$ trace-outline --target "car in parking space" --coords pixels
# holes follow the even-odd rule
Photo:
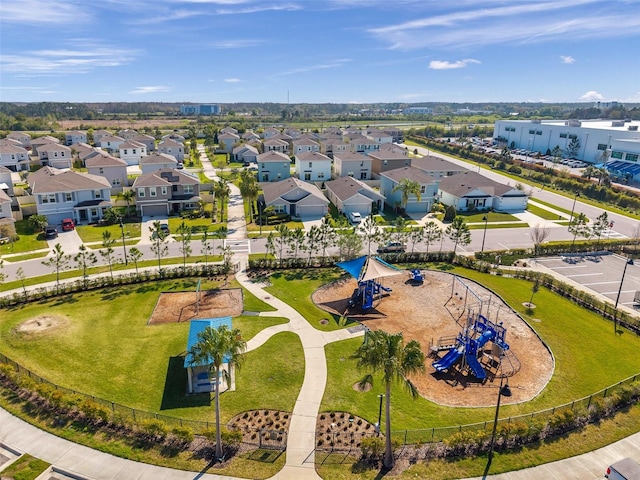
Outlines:
[[[70,218],[67,218],[62,220],[62,231],[70,231],[75,229],[75,225],[74,221]]]
[[[605,472],[605,478],[612,480],[629,480],[640,479],[640,465],[631,458],[626,458],[610,465]]]
[[[45,238],[46,240],[50,240],[54,239],[58,237],[58,231],[56,227],[54,226],[47,226],[45,229]]]
[[[399,242],[390,242],[386,244],[379,246],[377,250],[379,254],[380,253],[404,253],[406,250],[406,244]]]
[[[362,219],[362,218],[359,212],[350,212],[348,216],[349,219],[352,224],[357,224],[361,223]]]
[[[160,229],[162,233],[166,236],[170,234],[169,226],[168,223],[161,223],[160,225]]]

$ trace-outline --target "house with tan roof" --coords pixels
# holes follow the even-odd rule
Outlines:
[[[236,135],[238,134],[238,130],[232,127],[228,126],[227,126],[220,130],[220,134],[224,134],[229,133]]]
[[[377,142],[361,135],[356,136],[348,137],[348,140],[351,146],[351,150],[355,152],[363,153],[367,154],[378,151],[380,148],[380,144]]]
[[[172,213],[176,214],[183,210],[192,210],[198,208],[199,204],[200,182],[192,175],[174,169],[166,168],[138,176],[134,182],[132,188],[136,195],[136,206],[141,216],[165,216]]]
[[[319,143],[315,141],[310,139],[305,138],[303,139],[292,140],[292,151],[294,156],[301,153],[310,152],[320,152],[320,147]]]
[[[17,141],[24,147],[29,147],[31,146],[31,142],[32,136],[29,134],[25,132],[21,132],[15,131],[16,132],[11,132],[5,137],[8,139],[12,139]]]
[[[290,150],[290,145],[287,141],[279,139],[274,138],[270,138],[263,141],[263,151],[265,152],[272,151],[276,151],[288,155]]]
[[[380,194],[386,198],[385,202],[388,207],[394,209],[402,207],[402,191],[395,188],[405,179],[417,182],[420,186],[420,199],[415,195],[410,195],[407,203],[404,208],[407,213],[413,213],[415,212],[426,213],[430,212],[436,196],[438,192],[438,179],[415,167],[409,166],[398,168],[380,173]]]
[[[177,160],[172,155],[155,152],[145,157],[141,158],[139,166],[143,174],[151,173],[157,170],[170,168],[171,169],[176,169],[178,165]]]
[[[12,237],[16,235],[15,225],[15,221],[13,217],[11,205],[12,205],[12,199],[0,188],[0,238]]]
[[[338,211],[347,215],[353,212],[359,212],[363,217],[370,214],[374,206],[376,210],[381,210],[385,201],[385,197],[357,179],[350,177],[342,177],[325,183],[325,194],[330,201],[335,205]]]
[[[481,210],[492,210],[505,212],[522,212],[526,210],[528,198],[524,192],[512,186],[496,182],[473,171],[469,171],[448,177],[440,179],[438,193],[443,204],[455,207],[457,211]]]
[[[73,161],[71,148],[61,144],[53,143],[38,146],[38,157],[42,166],[50,166],[61,169],[67,168],[71,168]]]
[[[147,153],[153,152],[156,148],[155,143],[155,137],[145,134],[138,134],[131,140],[141,143],[146,146]]]
[[[271,138],[282,133],[280,130],[274,127],[267,127],[263,132],[262,137],[266,140]]]
[[[107,130],[101,129],[93,131],[93,143],[96,145],[100,145],[100,141],[103,137],[108,136],[113,136],[113,133]]]
[[[328,211],[329,200],[323,195],[320,189],[313,184],[301,181],[292,177],[281,181],[263,184],[263,194],[260,202],[262,211],[267,207],[273,206],[276,213],[286,213],[293,217],[316,218],[324,217]]]
[[[85,160],[85,165],[87,168],[89,174],[102,176],[108,180],[111,186],[115,188],[127,186],[128,184],[127,171],[127,163],[122,159],[114,157],[103,151],[99,151],[96,155],[90,157]]]
[[[38,214],[47,216],[50,225],[60,224],[64,218],[73,218],[76,224],[96,222],[102,219],[106,210],[112,206],[110,199],[110,190],[111,186],[106,178],[97,175],[80,173],[72,170],[63,171],[52,167],[46,166],[30,174],[27,178],[31,191],[36,200],[36,208]]]
[[[446,160],[442,158],[429,155],[421,157],[411,158],[411,166],[418,168],[435,177],[439,178],[451,176],[469,171],[468,169]]]
[[[280,152],[274,151],[269,151],[258,155],[256,159],[258,170],[257,178],[259,182],[274,182],[290,178],[291,164],[290,158],[286,155]]]
[[[101,137],[99,141],[93,140],[98,145],[104,150],[112,154],[117,153],[121,144],[125,143],[126,140],[120,137],[109,134]]]
[[[72,156],[76,159],[80,160],[84,163],[85,158],[93,153],[97,151],[97,149],[85,142],[77,143],[70,145],[70,147],[72,152]]]
[[[159,143],[157,149],[158,153],[168,154],[174,157],[178,162],[183,163],[185,156],[185,148],[183,144],[175,140],[168,138]]]
[[[74,130],[65,132],[65,146],[71,146],[78,143],[87,143],[87,133],[83,131],[77,130]]]
[[[247,130],[241,135],[241,139],[245,142],[249,143],[250,142],[256,142],[254,141],[260,142],[260,136],[251,130]]]
[[[240,143],[240,138],[237,134],[231,133],[223,133],[218,135],[218,147],[217,152],[232,153],[234,147]]]
[[[255,163],[259,153],[257,148],[248,144],[242,144],[234,147],[231,157],[233,161],[243,163]]]
[[[303,152],[296,155],[294,163],[295,172],[299,179],[309,182],[320,182],[329,181],[331,177],[332,160],[327,156],[318,152],[311,151],[309,152]]]
[[[139,165],[141,158],[147,156],[147,150],[145,145],[139,142],[132,140],[128,140],[121,144],[118,149],[120,158],[125,161],[129,165]]]
[[[400,148],[391,150],[386,149],[382,149],[375,152],[369,152],[368,155],[372,161],[372,173],[379,175],[383,172],[409,166],[411,165],[411,159],[408,155],[405,149]]]
[[[128,141],[134,139],[138,134],[138,132],[132,129],[126,129],[118,131],[118,136]]]
[[[334,176],[341,177],[351,177],[363,180],[370,180],[372,177],[372,158],[361,153],[348,151],[344,152],[334,153],[333,158],[333,164]]]
[[[9,143],[4,144],[0,144],[0,166],[5,167],[15,172],[29,170],[30,158],[29,153],[25,148]]]
[[[379,129],[373,128],[369,128],[366,132],[366,137],[374,141],[379,144],[391,144],[393,140],[393,137],[387,133]]]
[[[351,148],[349,144],[343,140],[341,136],[332,135],[326,137],[322,139],[318,142],[320,146],[320,152],[330,157],[330,158],[334,158],[334,155],[342,153],[351,151]]]
[[[54,137],[47,135],[40,137],[31,140],[32,154],[37,156],[39,155],[38,150],[41,147],[52,143],[55,144],[61,144],[60,140]]]
[[[0,166],[0,190],[4,191],[10,197],[14,195],[13,183],[12,178],[12,174],[11,176],[12,171],[6,167]]]

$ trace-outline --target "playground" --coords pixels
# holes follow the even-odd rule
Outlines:
[[[322,287],[313,294],[313,301],[321,308],[332,313],[346,316],[361,323],[371,330],[384,330],[392,333],[402,331],[406,340],[414,339],[420,342],[427,359],[425,363],[426,374],[412,378],[422,396],[439,404],[453,406],[489,406],[494,404],[499,380],[496,374],[507,374],[513,395],[509,402],[522,402],[532,399],[545,387],[553,372],[553,357],[532,329],[501,300],[480,284],[440,271],[422,270],[423,283],[413,282],[409,270],[382,279],[380,292],[372,307],[366,311],[349,307],[350,299],[359,286],[355,278],[345,278]],[[508,344],[508,359],[504,358],[502,368],[486,369],[486,379],[480,380],[464,367],[463,361],[439,372],[431,364],[446,356],[447,351],[443,350],[436,355],[432,349],[442,339],[455,341],[467,325],[470,312],[475,319],[479,313],[494,327],[504,328],[504,343]],[[481,343],[491,336],[487,333]]]

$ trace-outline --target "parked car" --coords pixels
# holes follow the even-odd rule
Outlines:
[[[46,240],[50,240],[54,239],[58,237],[58,231],[56,227],[54,226],[47,226],[45,229],[45,238]]]
[[[403,253],[406,249],[406,245],[402,243],[398,242],[390,242],[385,245],[378,247],[378,253]]]
[[[626,458],[624,459],[612,464],[606,469],[605,478],[612,480],[629,480],[640,479],[640,466],[637,462],[630,458]]]
[[[184,169],[184,164],[179,162],[180,163],[178,163],[176,168],[180,170]]]
[[[350,222],[353,224],[357,224],[361,222],[362,220],[362,218],[359,212],[351,212],[348,217],[349,217]]]
[[[74,221],[70,218],[67,218],[62,220],[62,230],[65,231],[70,231],[75,229],[75,225]]]

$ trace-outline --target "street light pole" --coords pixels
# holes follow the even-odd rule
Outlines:
[[[484,215],[483,219],[485,223],[484,224],[483,241],[482,239],[481,253],[483,253],[484,249],[486,236],[487,226],[489,216],[489,212],[486,212],[488,213]]]
[[[485,476],[487,474],[492,461],[497,429],[497,425],[499,416],[499,412],[501,401],[501,396],[510,397],[512,394],[507,381],[507,384],[503,386],[503,377],[501,377],[500,385],[497,402],[492,432],[490,445],[488,455],[488,461],[487,466],[485,470]]]
[[[614,326],[614,334],[618,333],[617,332],[617,309],[622,289],[626,271],[628,265],[634,265],[633,258],[628,258],[625,263],[621,280],[615,303],[614,310],[613,322]]]
[[[122,219],[120,219],[120,225],[122,237],[122,242],[124,254],[125,265],[128,265],[128,260],[127,256],[125,239],[124,224]]]
[[[575,209],[577,198],[581,195],[579,194],[581,193],[577,192],[574,197],[574,200],[570,217],[570,223],[572,222]]]
[[[383,399],[385,396],[385,394],[380,394],[378,395],[379,401],[379,412],[377,426],[377,432],[378,436],[379,436],[381,429],[381,423],[382,403]]]

